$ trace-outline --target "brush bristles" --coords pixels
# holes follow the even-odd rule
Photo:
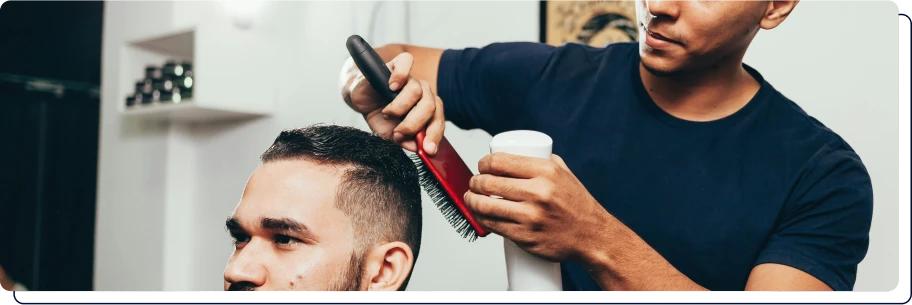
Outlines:
[[[424,189],[431,199],[447,220],[457,231],[463,238],[467,238],[470,242],[476,240],[478,236],[476,231],[471,225],[452,199],[447,194],[445,190],[427,166],[417,154],[409,154],[418,171],[419,181],[420,185]]]

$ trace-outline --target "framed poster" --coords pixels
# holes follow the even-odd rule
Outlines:
[[[604,47],[607,43],[637,41],[638,31],[634,1],[540,1],[540,41],[552,45],[560,45],[568,42],[585,44],[597,47]]]

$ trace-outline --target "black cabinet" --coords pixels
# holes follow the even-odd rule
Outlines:
[[[12,278],[32,290],[52,290],[57,291],[92,290],[97,172],[99,123],[99,100],[97,92],[73,90],[56,91],[55,87],[42,86],[40,82],[12,82],[0,80],[0,131],[3,135],[0,147],[0,231],[4,241],[0,247],[0,264]]]

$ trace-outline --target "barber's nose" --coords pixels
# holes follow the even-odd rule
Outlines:
[[[664,18],[669,18],[675,20],[679,17],[680,11],[680,6],[682,3],[682,1],[656,0],[658,1],[645,1],[646,7],[647,12],[659,19]]]
[[[265,266],[254,255],[255,251],[249,247],[246,247],[237,253],[235,257],[231,260],[225,270],[224,275],[225,281],[231,284],[238,283],[247,282],[257,287],[265,285],[267,274]]]

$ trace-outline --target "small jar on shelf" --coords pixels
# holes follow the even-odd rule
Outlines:
[[[145,69],[145,79],[160,79],[162,76],[162,69],[156,66],[152,65],[148,65]]]
[[[153,92],[153,100],[155,103],[162,104],[169,104],[173,103],[172,97],[173,97],[171,91],[160,90],[157,90]]]
[[[138,93],[137,92],[134,96],[134,100],[136,105],[148,105],[152,104],[153,98],[152,94]]]
[[[178,103],[185,102],[190,99],[192,98],[192,90],[184,89],[179,88],[181,87],[176,87],[171,92],[171,97],[172,103]]]
[[[162,69],[162,74],[177,77],[182,77],[188,72],[192,70],[192,64],[188,62],[184,61],[176,60],[170,60],[165,63]]]

